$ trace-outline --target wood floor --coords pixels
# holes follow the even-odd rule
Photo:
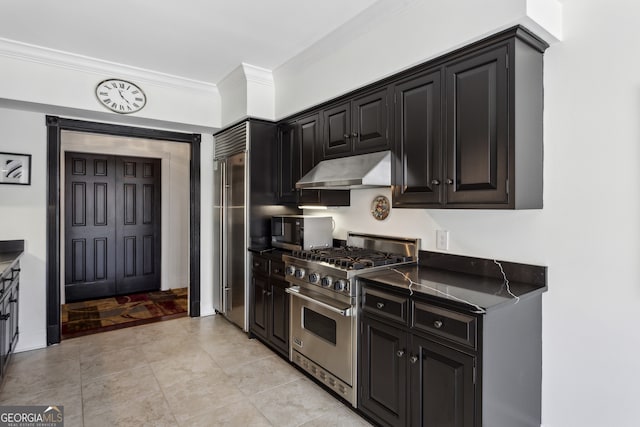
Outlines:
[[[250,341],[244,333],[220,316],[183,318],[74,338],[44,349],[15,354],[10,364],[8,374],[0,394],[0,405],[64,405],[65,426],[307,426],[365,426],[369,424],[255,339]]]

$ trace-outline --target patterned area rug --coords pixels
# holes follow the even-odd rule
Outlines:
[[[188,292],[186,288],[180,288],[122,296],[65,304],[61,306],[62,328],[61,334],[63,339],[132,326],[186,316],[188,312]]]

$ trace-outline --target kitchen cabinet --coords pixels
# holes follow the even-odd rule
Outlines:
[[[5,379],[7,368],[12,354],[15,350],[19,336],[18,314],[19,302],[20,274],[21,269],[19,259],[24,249],[24,241],[2,241],[0,244],[0,379]]]
[[[361,329],[360,374],[360,390],[359,409],[382,425],[397,426],[411,425],[415,426],[430,425],[460,427],[474,426],[476,396],[475,375],[476,356],[475,351],[475,337],[476,319],[472,316],[421,302],[413,298],[384,291],[372,286],[365,286],[363,290]],[[465,344],[457,347],[450,342],[454,341]]]
[[[395,140],[396,166],[393,207],[520,209],[542,208],[542,113],[543,109],[542,60],[546,44],[519,26],[435,60],[432,66],[393,84],[395,107]]]
[[[252,272],[250,296],[250,333],[256,336],[276,351],[287,357],[289,352],[289,298],[285,291],[288,285],[284,278],[284,263],[277,257],[272,258],[253,253],[252,258]]]
[[[278,190],[277,199],[280,204],[299,205],[349,206],[350,202],[350,192],[345,190],[297,190],[295,186],[296,182],[317,164],[318,152],[320,145],[321,126],[320,121],[320,114],[316,112],[279,125],[278,130],[278,149],[277,186]]]
[[[333,106],[328,107],[322,110],[323,126],[323,135],[319,161],[334,158],[386,150],[390,148],[389,125],[390,121],[389,90],[387,86],[345,100]]]

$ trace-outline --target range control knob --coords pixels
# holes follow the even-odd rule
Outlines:
[[[297,268],[295,271],[295,277],[300,279],[304,278],[305,274],[305,270],[302,268]]]
[[[286,275],[292,276],[295,275],[295,270],[296,270],[294,266],[292,265],[288,265],[286,268]]]
[[[321,285],[324,287],[331,287],[333,284],[333,278],[330,276],[326,276],[321,279]]]
[[[345,289],[346,285],[346,284],[345,280],[341,279],[339,280],[337,280],[334,284],[334,290],[338,291],[342,291]]]
[[[315,284],[319,282],[320,281],[320,277],[318,273],[310,273],[308,276],[308,278],[309,282]]]

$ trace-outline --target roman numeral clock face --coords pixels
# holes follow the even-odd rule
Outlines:
[[[103,81],[96,86],[96,94],[97,98],[104,106],[113,111],[118,113],[125,114],[133,113],[142,109],[146,103],[146,97],[143,91],[135,84],[124,80],[114,79],[108,79]]]

